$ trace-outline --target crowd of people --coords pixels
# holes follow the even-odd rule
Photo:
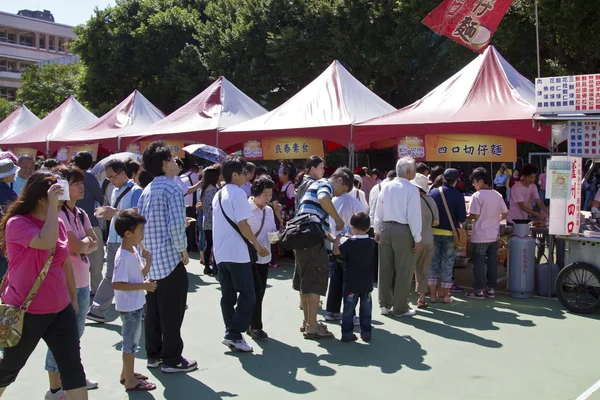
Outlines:
[[[68,166],[49,159],[37,169],[32,157],[0,154],[0,234],[3,304],[22,306],[33,287],[34,299],[26,306],[20,343],[5,349],[0,364],[0,394],[12,383],[41,339],[49,346],[45,365],[50,380],[45,399],[87,399],[87,391],[100,385],[85,374],[79,347],[86,320],[104,323],[113,301],[122,321],[122,370],[119,378],[126,391],[145,391],[157,388],[145,375],[134,370],[134,356],[143,331],[148,368],[160,368],[165,373],[191,372],[199,366],[196,361],[184,358],[181,328],[186,314],[189,251],[199,251],[205,275],[216,275],[221,287],[221,310],[226,331],[221,343],[243,353],[253,351],[244,334],[256,340],[269,339],[263,323],[262,308],[270,268],[279,268],[278,260],[287,251],[278,243],[284,239],[292,246],[295,265],[292,288],[299,292],[302,321],[300,331],[305,339],[320,340],[336,336],[317,318],[322,296],[326,296],[325,321],[341,320],[341,341],[355,341],[354,327],[358,325],[362,341],[372,340],[372,293],[376,281],[381,315],[409,317],[417,313],[409,299],[414,278],[418,295],[415,308],[427,308],[428,302],[452,303],[452,293],[464,290],[454,283],[454,266],[462,228],[472,223],[473,289],[465,295],[472,299],[494,298],[497,279],[497,255],[500,222],[533,218],[546,219],[548,210],[535,182],[545,181],[532,164],[513,172],[503,165],[495,176],[483,168],[475,168],[469,177],[455,168],[430,167],[405,156],[395,166],[385,177],[377,170],[339,168],[326,175],[325,161],[316,155],[309,158],[301,172],[289,162],[270,172],[235,155],[206,168],[193,166],[184,172],[183,164],[163,142],[154,142],[143,152],[142,161],[114,159],[104,164],[106,181],[100,182],[89,171],[93,161],[90,153],[78,153]],[[320,236],[308,246],[300,246],[290,227],[300,223]],[[465,191],[472,193],[469,211],[465,208]],[[511,185],[509,177],[519,173],[520,179]],[[60,183],[62,179],[68,182],[68,194]]]

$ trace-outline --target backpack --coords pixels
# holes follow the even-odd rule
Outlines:
[[[300,185],[296,188],[295,193],[296,194],[295,203],[296,210],[298,210],[300,206],[300,204],[305,194],[310,186],[315,180],[309,175],[305,175]]]

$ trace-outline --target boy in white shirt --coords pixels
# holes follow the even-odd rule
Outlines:
[[[146,219],[134,209],[127,209],[119,213],[115,221],[115,230],[122,239],[122,243],[115,256],[115,264],[112,282],[112,286],[115,291],[115,300],[116,308],[120,313],[122,324],[122,337],[123,365],[120,382],[125,386],[126,391],[147,391],[156,389],[156,384],[147,381],[148,377],[134,372],[135,352],[138,346],[141,335],[142,323],[142,314],[145,303],[145,291],[154,292],[157,286],[156,282],[143,279],[149,272],[152,259],[149,251],[141,244],[144,237],[144,226]],[[145,265],[142,261],[136,247],[141,247]]]

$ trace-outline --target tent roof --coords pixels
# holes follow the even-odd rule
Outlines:
[[[418,101],[393,113],[358,124],[354,127],[355,144],[360,147],[379,140],[407,135],[448,134],[480,134],[513,137],[548,147],[550,139],[550,130],[544,127],[541,132],[534,125],[532,117],[535,112],[535,87],[503,58],[493,46],[489,46],[483,53],[461,70]]]
[[[268,111],[246,95],[225,78],[221,76],[205,90],[170,115],[143,131],[130,131],[121,137],[132,139],[137,137],[160,136],[165,139],[174,139],[195,141],[214,146],[217,142],[216,138],[217,132],[236,124],[254,118]]]
[[[24,105],[21,105],[0,123],[0,140],[5,137],[8,137],[16,135],[28,129],[38,123],[41,120],[35,115]]]
[[[57,147],[67,142],[98,142],[105,147],[117,150],[118,137],[128,132],[139,131],[164,118],[164,114],[137,90],[135,90],[123,101],[91,125],[83,127],[84,128],[76,131],[65,131],[54,135],[51,140],[52,148]]]
[[[67,100],[35,125],[24,131],[13,134],[0,139],[0,145],[21,145],[34,148],[46,152],[46,141],[51,140],[54,136],[63,134],[74,131],[89,125],[99,119],[84,107],[71,95]]]
[[[336,60],[318,77],[285,103],[269,113],[227,129],[218,135],[220,144],[225,147],[251,139],[256,139],[286,135],[293,136],[314,137],[329,140],[347,146],[351,137],[351,125],[395,110],[395,108],[381,99],[355,78]]]

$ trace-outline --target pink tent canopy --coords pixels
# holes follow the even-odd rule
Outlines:
[[[407,135],[420,136],[431,134],[474,134],[504,136],[515,138],[548,147],[550,139],[550,128],[544,126],[541,131],[533,124],[532,117],[535,111],[535,87],[503,58],[494,47],[490,46],[472,62],[418,101],[390,114],[357,124],[354,128],[354,141],[357,148],[365,148],[371,143],[383,140]]]
[[[25,105],[21,105],[0,123],[0,141],[5,137],[10,137],[18,134],[30,128],[39,122],[41,120],[29,110]]]
[[[122,147],[138,139],[155,139],[182,140],[201,143],[216,146],[218,132],[228,127],[256,117],[268,111],[242,92],[224,77],[220,77],[210,86],[186,104],[162,120],[155,123],[147,129],[128,132],[122,136]]]
[[[136,89],[122,102],[91,125],[76,131],[65,131],[55,135],[51,139],[50,143],[51,151],[56,150],[66,143],[81,142],[99,142],[104,148],[115,151],[118,151],[119,137],[126,133],[134,131],[138,132],[148,127],[152,124],[164,118],[164,114],[149,101]]]
[[[224,130],[219,137],[219,143],[224,148],[251,139],[285,136],[313,137],[331,141],[348,146],[352,136],[352,124],[394,111],[394,107],[390,105],[376,95],[348,72],[338,61],[334,61],[322,74],[289,100],[271,112],[259,117]]]
[[[32,127],[24,131],[15,133],[9,136],[8,135],[0,139],[0,146],[17,145],[38,149],[38,151],[47,152],[48,141],[57,135],[65,134],[79,129],[89,125],[99,119],[84,107],[71,95],[65,102]]]

